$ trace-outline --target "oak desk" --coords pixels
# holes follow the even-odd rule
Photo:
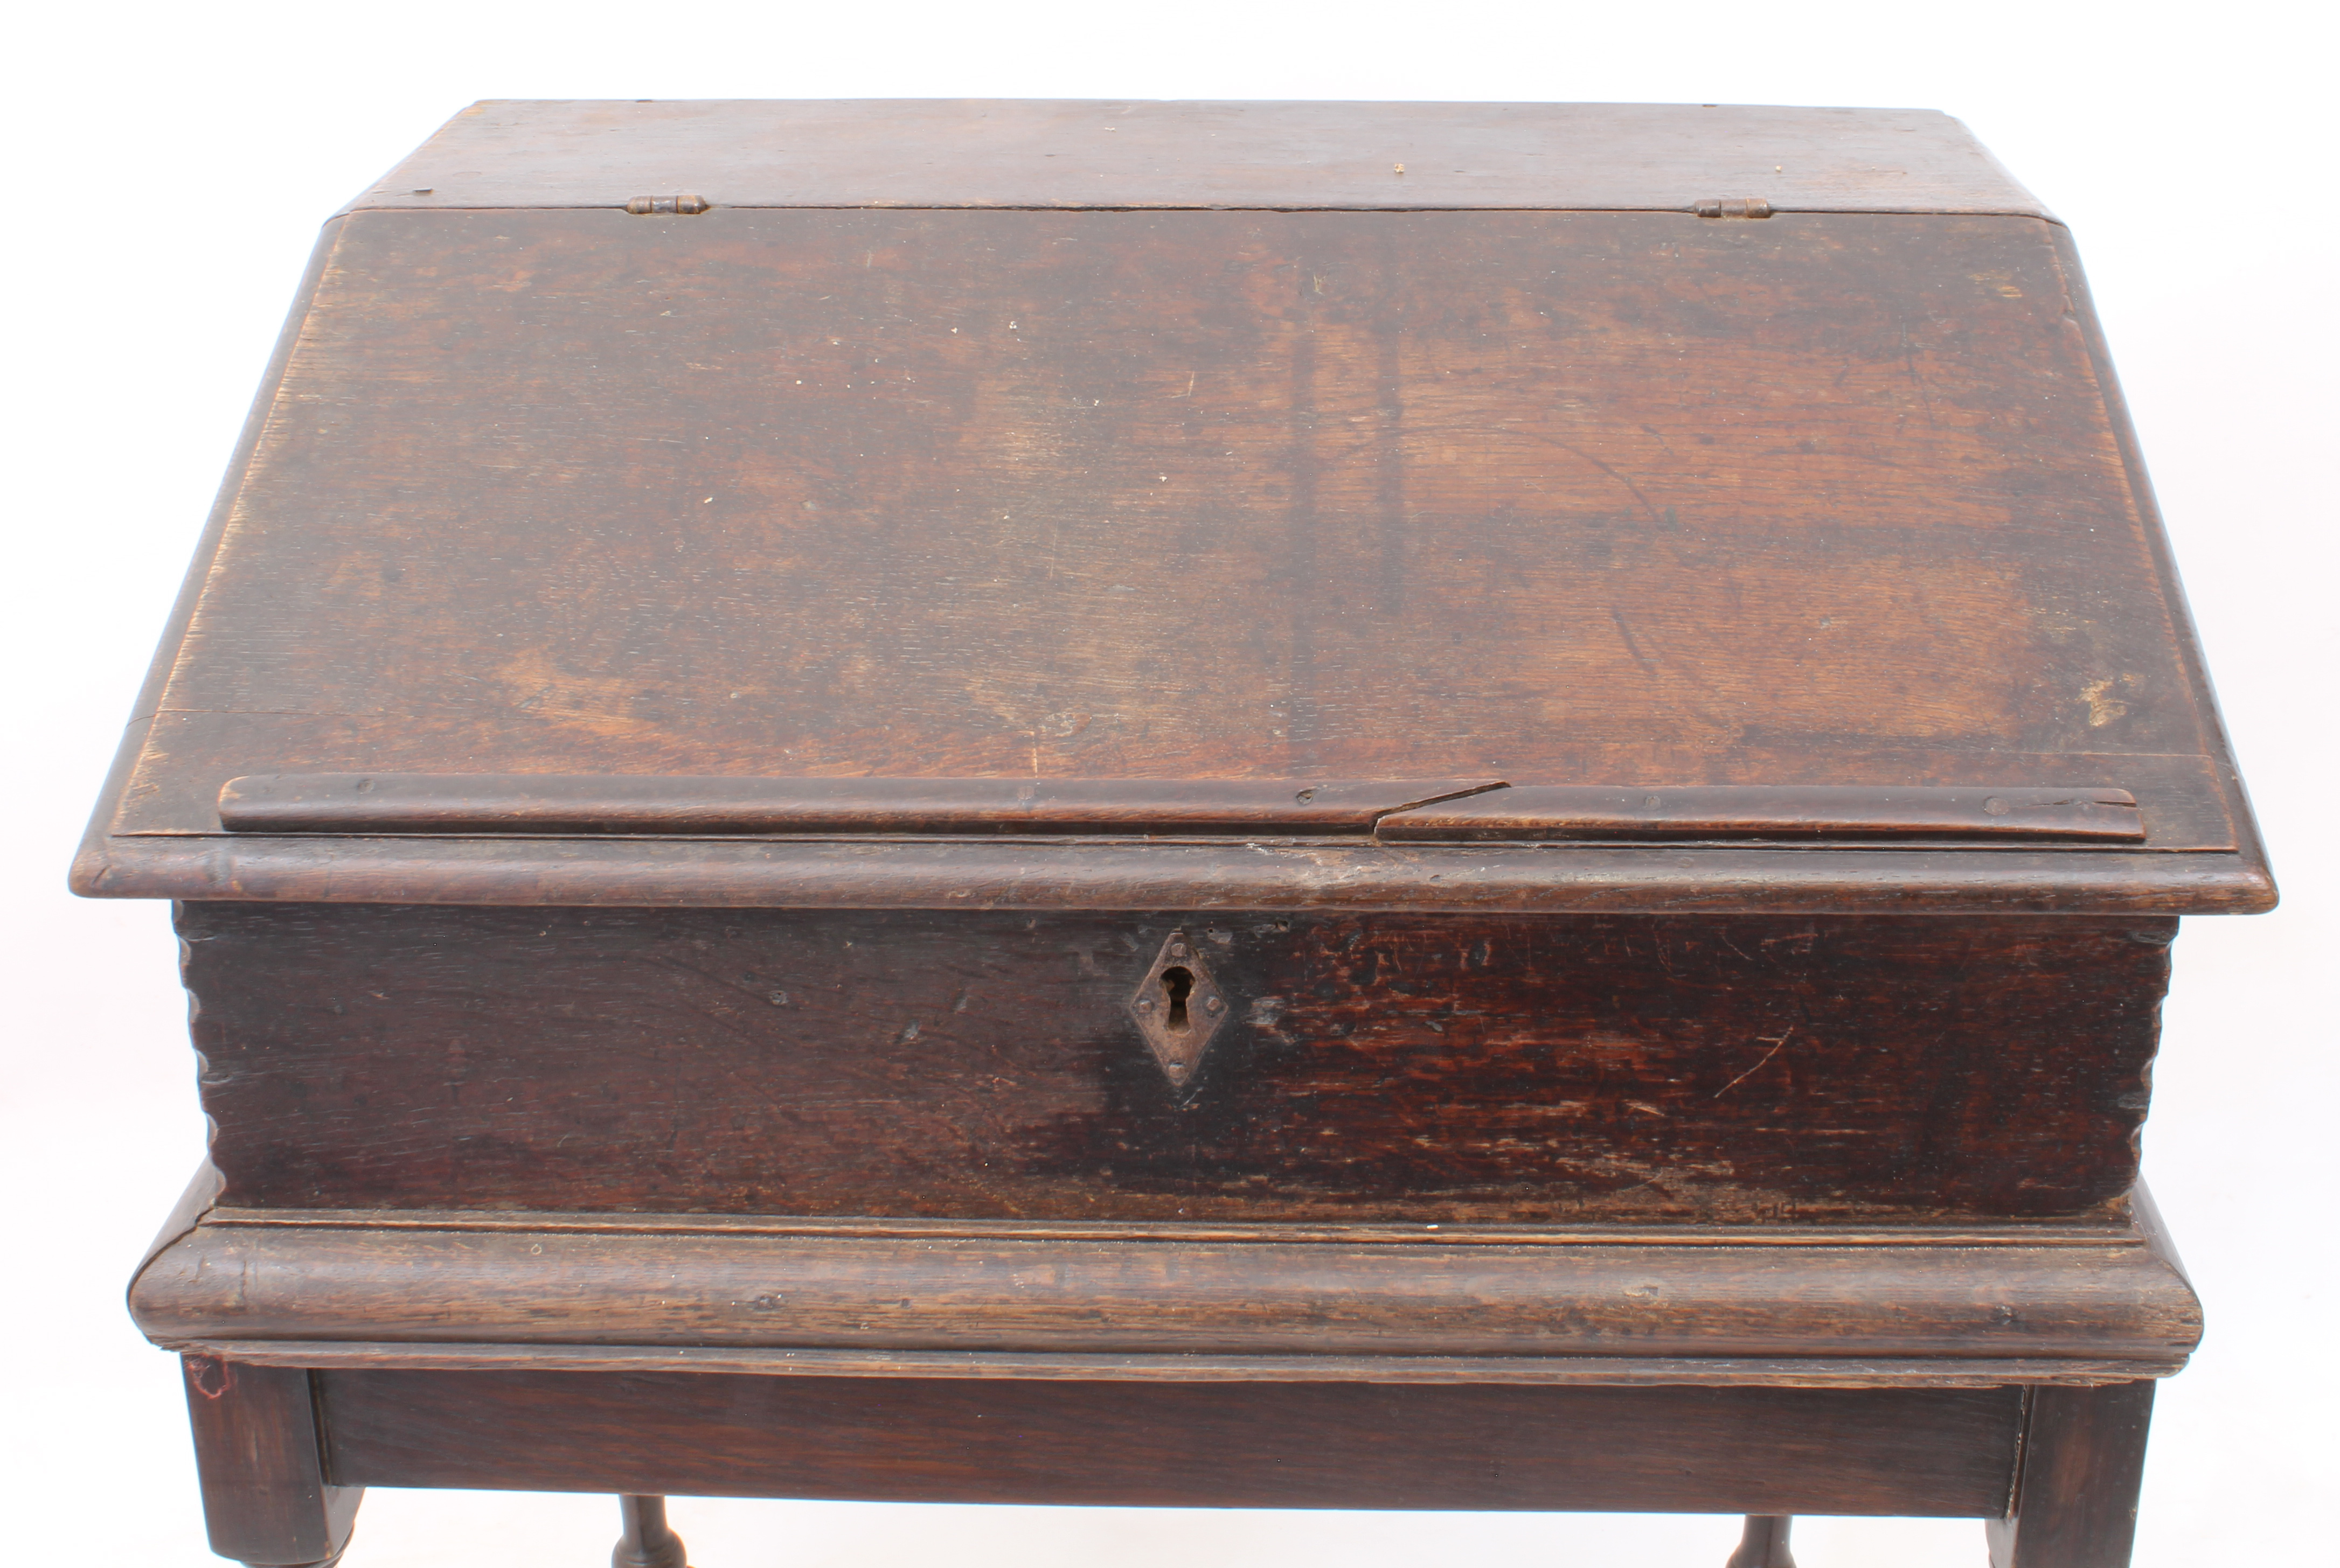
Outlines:
[[[177,900],[213,1154],[131,1289],[140,1326],[183,1356],[215,1549],[255,1565],[332,1560],[367,1484],[593,1489],[629,1497],[620,1563],[679,1563],[661,1494],[1265,1505],[1739,1511],[1752,1515],[1740,1564],[1780,1564],[1797,1511],[1984,1516],[2006,1568],[2100,1568],[2127,1561],[2150,1393],[2199,1336],[2198,1307],[2137,1184],[2137,1145],[2176,916],[2267,909],[2275,896],[2067,234],[1951,120],[1924,112],[1526,104],[495,102],[474,106],[329,223],[74,876],[84,893]]]

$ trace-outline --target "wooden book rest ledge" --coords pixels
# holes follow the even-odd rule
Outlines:
[[[1205,1506],[1699,1511],[1748,1515],[1734,1568],[1787,1568],[1796,1513],[1978,1517],[1998,1568],[2112,1568],[2127,1562],[2151,1394],[2199,1338],[2199,1308],[2138,1180],[2137,1149],[2177,916],[2266,910],[2275,898],[2067,232],[1949,119],[1916,112],[1527,104],[523,103],[477,105],[331,222],[74,873],[84,894],[176,900],[212,1154],[130,1288],[141,1328],[182,1356],[213,1549],[251,1565],[333,1562],[368,1485],[599,1490],[622,1498],[619,1568],[686,1568],[667,1494]]]

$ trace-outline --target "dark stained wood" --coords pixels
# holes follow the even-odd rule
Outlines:
[[[2038,1388],[2028,1392],[2018,1486],[2012,1510],[1988,1525],[1992,1568],[2125,1568],[2130,1560],[2155,1386],[2147,1380],[2091,1388]]]
[[[688,1568],[687,1548],[668,1524],[664,1497],[628,1494],[620,1497],[622,1532],[620,1540],[612,1555],[612,1568]]]
[[[352,774],[257,775],[229,780],[218,801],[221,823],[233,833],[425,833],[1075,834],[1366,833],[1390,840],[1787,838],[1793,840],[1994,838],[2133,842],[2146,839],[2133,794],[2112,787],[1888,788],[1883,786],[1507,787],[1499,781],[849,779]]]
[[[1739,1559],[1784,1568],[1790,1514],[1912,1511],[1991,1518],[1998,1568],[2113,1568],[2127,1556],[2151,1388],[2199,1336],[2199,1308],[2134,1176],[2175,915],[2268,908],[2276,897],[2070,240],[1954,123],[1929,113],[1664,106],[856,104],[477,104],[327,230],[73,874],[84,893],[178,898],[213,1155],[133,1281],[139,1324],[185,1361],[214,1542],[251,1563],[322,1563],[367,1484],[587,1487],[626,1497],[626,1562],[681,1563],[657,1503],[666,1492],[1139,1504],[1697,1509],[1754,1515]]]
[[[1674,208],[1714,198],[1765,197],[1774,209],[2046,213],[1955,119],[1926,110],[1639,104],[1078,101],[689,101],[666,102],[490,101],[473,104],[352,205],[377,209],[621,206],[635,198],[700,194],[719,204],[827,207]]]
[[[983,1381],[1115,1381],[1187,1384],[1314,1382],[1409,1386],[1976,1389],[2034,1384],[2078,1386],[2172,1375],[2171,1361],[2125,1358],[1856,1357],[1710,1358],[1706,1357],[1292,1356],[796,1349],[781,1347],[623,1346],[321,1340],[171,1340],[168,1349],[273,1366],[356,1369],[712,1373],[844,1378],[892,1376]]]
[[[1375,836],[1389,840],[1621,839],[1946,839],[1978,838],[2138,841],[2145,837],[2133,794],[2110,788],[2048,789],[2015,786],[1962,789],[1861,786],[1629,788],[1577,785],[1511,788],[1390,814],[1376,822]]]
[[[1935,1217],[1832,1222],[1716,1224],[1677,1220],[1441,1224],[1334,1220],[1070,1220],[511,1209],[314,1208],[283,1209],[213,1208],[203,1220],[222,1225],[546,1232],[653,1232],[674,1235],[878,1238],[913,1240],[975,1237],[996,1240],[1129,1240],[1244,1244],[1271,1242],[1486,1247],[1685,1245],[1779,1247],[2058,1247],[2156,1246],[2170,1267],[2184,1272],[2163,1241],[2143,1183],[2110,1211],[2067,1220],[2012,1220],[1993,1217],[1956,1223]]]
[[[2050,237],[2069,282],[2073,322],[2086,346],[2103,395],[2110,430],[2129,476],[2157,574],[2167,584],[2178,585],[2177,567],[2138,440],[2072,232],[2058,223]],[[2181,586],[2171,597],[2171,616],[2179,656],[2196,690],[2210,692],[2210,676]],[[2239,790],[2240,778],[2215,697],[2200,710],[2207,748],[2230,787]],[[2267,855],[2247,801],[2233,818],[2240,853],[2246,861],[2265,869]],[[2273,908],[2271,882],[2266,908]]]
[[[212,1549],[221,1556],[254,1565],[319,1564],[336,1557],[348,1543],[362,1488],[326,1483],[310,1372],[297,1368],[252,1366],[204,1356],[186,1356],[182,1362]]]
[[[1423,804],[1501,787],[1501,781],[1183,780],[1085,780],[644,777],[444,774],[293,774],[237,778],[223,786],[220,818],[229,831],[262,833],[795,833],[838,834],[938,833],[1300,834],[1370,833],[1378,817]]]
[[[1669,1244],[1478,1245],[1001,1239],[980,1233],[892,1238],[628,1230],[490,1229],[422,1215],[417,1226],[207,1223],[141,1272],[131,1302],[141,1328],[164,1343],[284,1340],[411,1345],[764,1348],[1122,1357],[1172,1364],[1195,1357],[1286,1357],[1254,1373],[1273,1379],[1314,1357],[1351,1359],[1324,1377],[1371,1376],[1393,1359],[1505,1357],[1508,1380],[1578,1379],[1582,1356],[1679,1362],[1678,1376],[1697,1379],[1696,1361],[1895,1359],[1912,1380],[1926,1376],[1913,1362],[1988,1360],[2000,1378],[2026,1361],[2051,1378],[2059,1361],[2127,1361],[2137,1373],[2175,1371],[2200,1335],[2200,1307],[2180,1275],[2134,1236],[2087,1245],[1732,1245],[1692,1233]]]
[[[1642,1217],[1780,1221],[1880,1215],[2033,1217],[2099,1213],[2132,1185],[2174,922],[2168,920],[1611,917],[1484,919],[1215,916],[1189,931],[1230,1011],[1191,1086],[1175,1090],[1145,1046],[1128,1005],[1178,920],[1140,916],[280,906],[187,903],[179,919],[224,1203],[242,1208],[517,1208],[1049,1218],[1551,1221]]]
[[[685,1494],[1122,1505],[1602,1510],[1998,1515],[2008,1506],[2022,1395],[2018,1390],[1442,1388],[1296,1383],[1240,1386],[635,1375],[329,1371],[319,1375],[336,1480],[372,1485],[479,1486]]]
[[[1740,1543],[1727,1561],[1725,1568],[1797,1568],[1789,1545],[1792,1522],[1790,1515],[1750,1515],[1746,1521]]]
[[[148,1246],[139,1267],[143,1268],[166,1249],[187,1236],[213,1209],[224,1183],[217,1169],[207,1159],[199,1165],[181,1197]]]
[[[1969,851],[1881,846],[1858,849],[1512,844],[1149,844],[905,841],[884,844],[777,840],[529,839],[121,836],[92,833],[74,866],[74,887],[90,896],[315,902],[452,903],[538,906],[1012,910],[1614,912],[2046,914],[2250,913],[2275,907],[2276,886],[2261,866],[2238,854]]]
[[[2077,907],[2236,908],[2271,897],[2095,359],[2065,312],[2072,279],[2051,225],[2023,218],[1786,214],[1754,222],[1635,212],[828,212],[719,210],[687,219],[577,211],[358,212],[340,227],[302,347],[292,358],[112,826],[118,834],[215,833],[221,784],[263,771],[672,774],[1061,778],[1505,777],[1519,784],[2102,785],[2134,792],[2160,857],[1985,869],[1944,854],[1835,876],[1860,907],[1951,892],[1996,909],[2062,877]],[[691,883],[754,880],[753,862],[666,861],[646,847],[453,872],[441,895],[535,902],[544,875],[600,897],[692,898]],[[129,848],[95,843],[80,885],[106,894],[285,895],[281,852]],[[1701,855],[1641,867],[1642,908],[1749,886],[1742,866]],[[1511,873],[1547,900],[1607,864],[1556,849]],[[1396,899],[1436,902],[1453,860],[1371,862]],[[915,859],[856,863],[865,901],[914,901]],[[300,880],[384,897],[374,850]]]
[[[152,719],[160,707],[171,669],[169,651],[178,646],[193,622],[206,579],[201,567],[214,557],[234,517],[248,466],[255,459],[269,429],[294,352],[327,273],[342,220],[337,216],[325,222],[292,297],[193,552],[194,569],[184,579],[161,636],[154,658],[132,708],[132,731]],[[109,822],[122,781],[108,778],[102,817]]]

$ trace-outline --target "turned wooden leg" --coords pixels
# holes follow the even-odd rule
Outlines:
[[[1726,1568],[1796,1568],[1788,1544],[1792,1520],[1789,1516],[1749,1515],[1746,1520],[1741,1542],[1726,1563]]]
[[[688,1568],[686,1547],[666,1522],[665,1500],[662,1496],[630,1495],[620,1498],[622,1524],[622,1537],[611,1554],[612,1568]]]
[[[217,1554],[259,1568],[322,1568],[337,1561],[348,1543],[363,1488],[328,1485],[324,1479],[317,1416],[310,1375],[305,1369],[253,1366],[192,1355],[182,1359],[210,1543]]]
[[[2127,1568],[2130,1558],[2155,1384],[2141,1381],[2098,1387],[2035,1387],[2029,1393],[2020,1466],[2013,1510],[2007,1518],[1988,1523],[1992,1568]]]

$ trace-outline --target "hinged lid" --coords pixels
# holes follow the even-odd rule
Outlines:
[[[1951,120],[1913,112],[1571,105],[552,104],[479,105],[331,224],[76,874],[83,892],[182,897],[933,906],[2235,910],[2274,897],[2067,236]]]

